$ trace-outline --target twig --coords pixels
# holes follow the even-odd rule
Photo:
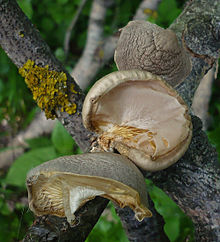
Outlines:
[[[155,14],[157,10],[159,3],[160,5],[161,0],[145,0],[141,2],[137,10],[133,19],[134,20],[145,20],[150,16]]]
[[[201,124],[198,119],[193,118],[194,131],[194,135],[192,143],[186,155],[178,163],[163,171],[153,174],[151,178],[156,184],[167,192],[194,221],[196,228],[197,241],[218,241],[220,233],[219,228],[219,211],[218,207],[220,199],[219,188],[219,170],[217,166],[217,155],[213,147],[209,144],[206,136],[201,130]],[[73,84],[77,93],[69,93],[71,102],[77,104],[77,112],[71,115],[60,110],[57,115],[72,136],[84,151],[90,147],[90,138],[92,134],[84,128],[82,122],[80,114],[84,97],[77,85],[51,53],[48,47],[33,26],[20,10],[15,0],[0,0],[0,43],[2,47],[17,66],[21,67],[28,59],[32,59],[37,65],[44,66],[48,64],[50,69],[65,72],[67,76],[67,85]],[[171,26],[181,40],[181,36],[185,46],[189,52],[193,67],[191,74],[177,89],[184,99],[190,105],[196,89],[201,79],[204,75],[212,66],[219,57],[219,17],[218,0],[193,0],[186,8],[178,18]],[[45,241],[52,236],[53,240],[67,240],[71,238],[76,238],[80,241],[83,241],[100,215],[100,210],[96,209],[101,206],[102,210],[106,205],[106,200],[100,198],[93,203],[81,209],[87,217],[81,220],[81,215],[76,216],[78,223],[71,231],[71,237],[65,237],[70,230],[63,225],[61,229],[57,229],[56,224],[46,221],[41,217],[41,226],[35,229],[35,241]],[[43,230],[44,227],[50,230],[50,236],[46,235],[42,240]],[[27,236],[30,242],[33,237],[31,232]],[[62,219],[56,218],[56,221],[63,221]],[[66,231],[65,235],[59,232]],[[126,216],[122,219],[126,220]]]
[[[22,154],[23,154],[28,145],[25,140],[35,138],[40,136],[44,134],[49,134],[52,132],[55,122],[54,120],[47,120],[44,113],[42,112],[36,115],[34,119],[25,131],[21,131],[15,138],[14,137],[10,143],[9,141],[8,147],[9,149],[0,153],[0,169],[6,170],[6,169],[10,167],[14,160]]]
[[[101,43],[102,42],[103,26],[106,14],[108,0],[106,1],[94,0],[93,2],[91,11],[90,16],[88,29],[87,36],[87,41],[81,57],[74,68],[74,69],[71,74],[80,86],[82,89],[86,89],[88,77],[91,81],[91,79],[88,74],[84,73],[89,69],[91,69],[92,61],[93,63],[93,58],[96,54],[96,51]],[[110,0],[111,4],[113,2]],[[84,77],[86,76],[87,78]]]
[[[71,74],[76,80],[79,86],[84,90],[86,89],[91,81],[95,76],[100,69],[102,67],[112,59],[117,44],[118,36],[116,35],[110,36],[106,38],[102,37],[103,29],[103,23],[105,16],[105,11],[100,12],[103,13],[99,17],[102,21],[98,24],[91,19],[96,18],[96,15],[101,13],[95,11],[99,3],[94,1],[94,8],[92,8],[90,18],[88,30],[87,36],[88,34],[86,45],[84,49],[83,54],[78,62],[72,71]],[[144,9],[150,9],[155,12],[160,1],[159,0],[155,1],[150,0],[143,0],[138,7],[135,14],[134,19],[145,19],[151,15],[150,13],[144,12]]]
[[[84,6],[87,0],[82,0],[72,20],[66,32],[64,42],[64,49],[65,55],[67,55],[69,51],[69,45],[71,34],[72,31],[77,21]]]
[[[209,118],[208,113],[209,103],[211,96],[212,88],[212,84],[215,77],[215,70],[213,67],[203,78],[200,83],[200,84],[195,93],[193,101],[192,108],[196,116],[197,116],[202,120],[203,124],[203,130],[207,130],[209,123]]]

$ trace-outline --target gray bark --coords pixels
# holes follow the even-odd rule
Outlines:
[[[205,133],[202,130],[202,124],[199,118],[195,117],[192,117],[193,125],[193,137],[189,148],[185,155],[173,166],[160,172],[148,175],[151,180],[168,194],[191,219],[194,223],[195,229],[195,235],[196,241],[220,241],[220,184],[220,168],[215,149],[210,144]]]
[[[219,206],[220,202],[219,185],[219,168],[217,165],[217,156],[215,151],[208,141],[206,136],[201,130],[201,123],[197,118],[193,118],[194,132],[192,143],[189,149],[185,155],[178,163],[163,171],[147,175],[172,198],[174,199],[187,215],[191,217],[195,225],[196,237],[196,241],[218,241],[220,233],[219,228]],[[84,152],[90,147],[90,139],[93,135],[83,127],[80,113],[84,96],[74,81],[63,68],[61,64],[56,60],[45,43],[41,38],[39,32],[34,29],[32,25],[19,8],[14,0],[0,0],[0,43],[2,47],[15,64],[20,67],[29,59],[34,60],[37,65],[42,66],[49,65],[50,69],[60,71],[66,72],[68,79],[68,85],[74,83],[78,92],[70,95],[71,101],[77,103],[77,110],[76,114],[72,115],[60,112],[56,114]],[[179,18],[173,23],[171,27],[177,34],[180,40],[182,39],[186,48],[191,56],[193,67],[191,74],[177,89],[190,106],[194,93],[203,75],[208,71],[219,56],[220,38],[220,5],[218,0],[195,0],[189,2],[185,9]],[[25,241],[48,241],[48,239],[54,240],[65,241],[76,239],[83,242],[97,220],[107,203],[105,199],[98,198],[85,205],[77,216],[78,223],[72,228],[68,227],[64,219],[50,217],[39,217],[36,224],[32,226],[27,235]],[[150,225],[145,219],[143,223],[135,223],[130,213],[122,212],[119,208],[118,213],[129,238],[134,241],[158,241],[158,237],[153,233],[146,233]],[[161,221],[155,215],[151,220],[153,224],[156,224],[152,230],[159,231],[163,230],[156,227],[161,225]],[[20,38],[21,34],[25,36]]]
[[[216,152],[209,143],[206,136],[202,131],[202,126],[199,120],[193,117],[193,139],[188,151],[183,158],[174,165],[163,171],[151,174],[145,172],[145,175],[154,181],[156,185],[165,191],[193,221],[195,226],[195,235],[196,241],[220,241],[220,221],[219,217],[220,211],[220,186],[219,165]],[[188,2],[184,10],[181,14],[170,27],[177,35],[180,41],[187,50],[192,62],[192,70],[190,74],[176,89],[190,107],[196,90],[202,78],[208,70],[212,67],[219,56],[220,40],[220,3],[216,0],[207,1],[203,0],[196,0]],[[121,218],[125,230],[128,231],[127,235],[132,238],[132,241],[156,241],[157,237],[151,237],[150,233],[140,240],[142,223],[139,224],[140,230],[136,229],[135,236],[131,226],[134,222],[134,216],[124,214],[119,208],[118,213]],[[130,216],[129,224],[123,217]]]

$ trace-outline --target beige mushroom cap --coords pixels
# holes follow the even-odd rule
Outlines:
[[[192,125],[187,106],[175,90],[159,77],[148,72],[137,70],[131,70],[129,71],[120,71],[112,73],[102,78],[91,88],[84,101],[82,115],[85,127],[100,134],[98,140],[101,147],[105,150],[117,149],[122,154],[128,157],[137,165],[145,170],[154,171],[160,170],[166,168],[174,163],[184,154],[188,147],[191,140],[192,132]]]
[[[191,70],[191,62],[183,47],[179,45],[177,38],[175,34],[172,30],[168,29],[164,29],[156,25],[146,21],[137,20],[129,22],[125,27],[121,29],[120,37],[118,41],[116,49],[114,58],[117,66],[119,70],[127,70],[136,69],[148,71],[152,73],[160,76],[164,78],[170,85],[174,87],[178,84],[188,76]]]
[[[29,207],[36,215],[41,215],[50,214],[62,217],[66,217],[71,224],[75,220],[74,212],[86,202],[92,199],[96,196],[101,196],[109,199],[116,203],[122,207],[129,206],[134,210],[136,218],[140,221],[144,218],[152,215],[148,208],[146,185],[143,175],[132,162],[122,155],[104,152],[93,153],[61,157],[44,163],[39,166],[34,168],[28,173],[26,182],[28,191]]]

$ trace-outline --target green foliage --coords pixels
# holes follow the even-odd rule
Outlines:
[[[178,16],[181,12],[181,9],[178,8],[175,0],[162,0],[160,4],[158,10],[158,17],[156,21],[157,24],[162,26],[165,27],[169,27],[169,26]]]
[[[164,230],[171,242],[177,242],[186,241],[186,237],[188,241],[193,241],[193,224],[191,220],[186,216],[176,204],[173,200],[172,200],[160,189],[154,185],[153,184],[150,180],[146,180],[148,187],[149,194],[154,203],[156,211],[163,216],[165,223]]]
[[[29,169],[46,161],[62,155],[76,154],[81,152],[70,136],[60,123],[57,123],[52,133],[51,137],[42,137],[26,141],[29,145],[29,150],[17,159],[10,168],[7,174],[2,174],[0,178],[0,241],[8,242],[21,240],[23,237],[27,228],[33,220],[33,214],[19,201],[20,197],[27,197],[25,186],[25,177]],[[38,29],[56,56],[61,62],[65,62],[65,67],[70,71],[81,54],[86,41],[88,22],[92,0],[88,0],[71,35],[70,48],[70,53],[66,61],[63,49],[64,36],[69,25],[76,12],[81,0],[49,0],[45,1],[31,0],[17,0],[22,9]],[[37,109],[31,94],[24,81],[18,74],[17,68],[11,62],[3,51],[0,48],[0,121],[7,120],[11,128],[10,135],[27,126],[30,122],[35,114]],[[157,211],[163,216],[166,223],[164,229],[171,241],[192,241],[192,223],[170,199],[158,188],[148,181],[150,195],[154,202]],[[104,35],[112,34],[125,25],[132,19],[141,0],[123,1],[125,0],[115,0],[115,3],[107,11],[107,16],[104,28]],[[87,242],[98,241],[121,241],[126,242],[127,240],[119,219],[115,213],[113,206],[109,205],[108,210],[111,211],[111,219],[106,215],[102,217],[88,237]],[[185,1],[177,0],[163,0],[160,4],[156,15],[149,17],[151,21],[163,27],[168,27],[181,12],[181,3]],[[219,87],[214,89],[210,112],[213,118],[213,124],[208,133],[210,139],[215,145],[220,155],[220,101],[218,92]],[[96,80],[110,72],[117,70],[115,64],[111,63],[97,74]],[[0,129],[0,138],[9,134],[9,130],[2,132]],[[215,85],[219,85],[219,78]]]
[[[208,137],[213,144],[215,146],[218,153],[218,159],[220,162],[220,122],[213,130],[208,132],[207,135],[208,133]]]
[[[30,146],[30,150],[19,157],[15,161],[11,166],[4,181],[7,185],[8,184],[21,187],[25,187],[25,181],[27,172],[32,168],[39,165],[44,162],[51,160],[63,155],[69,155],[73,154],[74,149],[79,152],[79,150],[76,145],[72,138],[60,122],[57,121],[56,125],[53,131],[51,137],[51,141],[49,138],[43,137],[32,139],[27,141]]]
[[[8,188],[0,187],[0,225],[1,229],[0,230],[0,241],[8,242],[15,241],[19,241],[23,238],[26,231],[30,224],[33,220],[33,215],[28,208],[16,200],[15,195],[16,193],[16,196],[21,195],[21,189],[11,190],[13,189]]]
[[[216,80],[214,83],[214,84],[211,101],[209,107],[209,112],[211,116],[211,124],[207,133],[208,135],[208,137],[213,145],[215,146],[218,153],[218,158],[220,163],[220,97],[219,93],[220,81],[220,67],[218,73],[218,75]],[[220,60],[219,63],[220,65]]]
[[[57,121],[54,129],[52,135],[52,140],[53,144],[56,149],[57,152],[61,155],[69,155],[73,153],[73,149],[74,145],[76,146],[75,142],[74,141],[70,135],[66,130],[61,123]]]
[[[160,26],[164,28],[167,28],[178,16],[181,12],[182,11],[179,7],[180,4],[176,4],[178,3],[174,0],[163,0],[159,5],[156,16],[152,14],[148,19],[149,22],[155,23]],[[183,2],[185,2],[184,0]]]
[[[41,164],[42,163],[52,159],[56,158],[57,156],[56,152],[53,146],[48,146],[50,147],[41,148],[37,148],[21,155],[12,165],[10,168],[5,180],[5,183],[8,184],[18,186],[25,186],[25,181],[27,172],[32,168]]]
[[[64,128],[61,123],[57,122],[52,133],[51,137],[41,137],[33,139],[27,140],[29,146],[29,150],[14,161],[5,177],[4,176],[0,177],[0,224],[1,230],[0,237],[0,241],[8,242],[17,240],[22,239],[27,229],[30,225],[33,220],[33,215],[28,208],[21,203],[17,201],[20,196],[24,196],[27,197],[25,185],[26,175],[29,170],[34,167],[40,164],[49,160],[54,159],[62,155],[69,155],[81,152],[69,134]],[[11,204],[13,200],[13,208],[8,207],[8,200]]]
[[[106,215],[101,216],[101,217],[89,235],[86,241],[87,242],[95,242],[99,241],[112,242],[116,242],[114,241],[121,242],[128,242],[128,240],[123,229],[122,228],[121,222],[119,218],[116,214],[115,210],[112,203],[109,203],[109,204],[106,210],[109,213]]]
[[[31,94],[24,82],[23,78],[18,75],[17,69],[14,65],[8,58],[1,48],[0,51],[0,61],[1,65],[0,72],[0,122],[5,119],[15,128],[19,128],[20,124],[24,128],[24,122],[25,118],[30,119],[33,114],[36,110],[34,107],[34,102]]]
[[[19,0],[17,1],[20,7],[27,16],[30,20],[33,14],[33,10],[31,2],[31,0]]]

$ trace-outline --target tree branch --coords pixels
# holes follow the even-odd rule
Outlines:
[[[167,193],[192,220],[195,226],[195,235],[196,241],[219,241],[220,237],[220,219],[219,215],[220,193],[219,187],[220,181],[220,171],[216,151],[209,143],[206,135],[202,130],[202,124],[198,117],[193,117],[193,138],[190,146],[183,158],[179,160],[176,164],[167,169],[160,172],[154,173],[148,176],[152,181]]]
[[[103,27],[104,22],[106,14],[107,7],[113,3],[112,0],[105,1],[99,0],[94,0],[93,3],[90,15],[88,30],[87,35],[87,42],[82,55],[71,74],[83,90],[86,88],[88,79],[91,80],[91,77],[89,76],[89,72],[84,70],[86,70],[91,69],[91,65],[93,65],[93,59],[95,55],[96,51],[101,44],[102,41]]]
[[[218,205],[220,201],[219,188],[219,169],[217,169],[217,156],[212,146],[208,144],[207,138],[201,130],[201,123],[195,118],[193,118],[194,130],[194,135],[191,146],[186,154],[178,163],[163,171],[150,175],[151,179],[177,202],[182,209],[193,219],[196,227],[196,241],[219,241],[219,228]],[[57,60],[54,57],[47,46],[40,37],[39,32],[35,31],[32,25],[18,7],[15,1],[11,0],[0,0],[0,43],[2,47],[17,66],[20,67],[30,59],[34,61],[36,65],[43,66],[48,64],[50,69],[65,72],[67,76],[67,85],[75,84],[76,93],[68,93],[70,99],[72,103],[77,103],[77,112],[71,115],[61,110],[57,111],[57,115],[64,125],[80,146],[82,150],[88,149],[90,145],[90,138],[92,135],[83,127],[80,114],[84,97],[79,88]],[[177,89],[188,104],[191,104],[194,93],[202,77],[213,64],[219,56],[219,30],[220,24],[218,4],[218,0],[194,0],[188,4],[181,15],[171,27],[177,34],[180,40],[182,38],[185,46],[191,56],[193,67],[191,74]],[[91,229],[86,222],[88,218],[82,220],[79,214],[80,223],[75,225],[71,231],[72,236],[78,239],[78,241],[83,241]],[[90,215],[92,221],[96,221],[106,205],[106,200],[99,198],[99,201],[93,203],[93,207],[83,207],[82,211],[88,212],[93,211]],[[34,233],[30,232],[28,237],[30,242],[32,238],[41,238],[36,229]],[[125,221],[124,227],[131,223],[130,218],[125,214],[120,218]],[[62,240],[60,227],[53,236],[58,239]],[[39,220],[48,229],[48,219],[46,222],[42,216]],[[84,233],[78,234],[79,228],[83,223],[87,224],[83,229]],[[55,218],[62,223],[63,219]],[[65,226],[63,229],[69,231]],[[136,236],[134,231],[132,236]]]
[[[94,1],[93,6],[91,12],[87,34],[87,40],[85,48],[81,57],[79,61],[71,72],[71,76],[75,77],[78,84],[83,90],[87,88],[92,79],[96,76],[97,72],[107,63],[113,58],[114,53],[116,46],[118,38],[117,34],[115,34],[106,38],[103,37],[103,26],[105,15],[104,8],[108,7],[102,5],[102,16],[97,10],[98,6],[100,5],[100,1]],[[161,0],[151,1],[153,0],[143,0],[138,7],[135,14],[134,19],[143,20],[147,19],[151,15],[144,12],[145,9],[149,9],[155,12]],[[98,18],[102,20],[97,23],[93,19]],[[105,5],[109,2],[105,1]],[[108,5],[112,3],[111,0]]]
[[[35,65],[42,67],[48,65],[50,70],[54,70],[58,72],[64,72],[67,77],[67,93],[69,100],[72,104],[77,104],[76,111],[73,116],[66,112],[62,112],[61,109],[56,112],[57,116],[82,150],[88,150],[90,145],[90,138],[92,134],[87,130],[83,126],[80,113],[81,113],[82,105],[84,99],[84,95],[78,86],[62,65],[54,56],[47,45],[41,37],[39,32],[34,28],[32,23],[28,19],[21,10],[15,1],[11,0],[0,0],[0,37],[0,44],[10,58],[18,68],[22,67],[29,59],[34,61]],[[72,84],[74,87],[74,92],[69,91]]]
[[[203,125],[203,130],[207,130],[207,129],[209,125],[209,118],[210,118],[208,114],[209,102],[211,97],[212,89],[212,84],[215,78],[215,68],[213,68],[208,71],[208,72],[203,78],[200,83],[195,93],[193,100],[192,107],[193,111],[197,117],[198,116],[202,121]]]
[[[206,135],[201,130],[202,126],[199,120],[194,117],[193,120],[194,131],[192,143],[184,157],[174,165],[163,171],[152,174],[150,178],[174,200],[193,221],[195,223],[196,241],[218,241],[220,238],[220,229],[219,208],[220,196],[219,185],[220,183],[219,168],[216,151],[208,142]],[[210,69],[219,57],[220,37],[219,33],[220,29],[220,10],[217,0],[208,1],[202,0],[196,0],[189,2],[182,13],[170,27],[171,29],[175,31],[180,41],[183,40],[184,44],[187,49],[190,56],[191,56],[192,68],[191,74],[176,89],[188,104],[190,107],[196,89],[205,73]],[[128,233],[127,235],[132,238],[134,235],[134,231],[130,231],[131,215],[127,215],[123,213],[122,221],[124,221],[123,226]],[[143,241],[149,241],[146,236]],[[138,238],[138,231],[136,235]]]
[[[51,133],[54,126],[55,122],[54,120],[47,120],[44,113],[42,112],[37,114],[25,131],[22,131],[19,133],[9,142],[8,147],[8,148],[10,148],[5,151],[0,152],[0,169],[4,170],[8,169],[15,159],[25,152],[25,150],[28,146],[28,145],[25,140],[35,138],[40,136],[44,134],[49,134]]]
[[[67,56],[69,49],[69,45],[71,33],[76,23],[83,8],[87,0],[82,0],[74,16],[74,17],[71,22],[66,32],[64,40],[64,51]]]
[[[116,211],[121,220],[124,229],[128,237],[129,241],[135,242],[139,241],[144,242],[168,242],[169,240],[165,233],[163,229],[164,225],[164,221],[162,216],[155,210],[153,202],[152,202],[149,197],[149,208],[151,211],[153,215],[151,218],[145,218],[142,222],[138,222],[134,217],[134,213],[131,209],[127,207],[122,209],[118,206],[116,207]]]
[[[77,21],[84,6],[87,0],[82,0],[75,14],[74,13],[74,17],[71,22],[66,32],[64,40],[64,49],[65,55],[67,55],[69,50],[69,43],[71,35],[71,33]]]
[[[67,72],[54,56],[47,45],[42,39],[39,33],[20,9],[15,0],[0,0],[0,44],[10,58],[18,68],[22,67],[29,59],[34,61],[36,65],[43,67],[49,64],[49,69],[65,73],[67,77],[67,86],[74,85],[74,93],[72,93],[70,88],[67,88],[70,101],[77,104],[77,109],[75,113],[71,115],[61,110],[57,111],[57,116],[64,126],[75,140],[81,149],[84,151],[88,150],[90,146],[90,140],[92,133],[85,129],[82,123],[81,112],[84,96],[78,86]],[[77,220],[81,222],[75,224],[72,228],[68,227],[62,222],[65,220],[58,217],[54,219],[50,215],[46,221],[44,217],[39,217],[33,229],[29,230],[27,235],[25,241],[31,241],[41,239],[41,241],[47,241],[47,239],[50,235],[60,241],[65,240],[65,236],[71,234],[72,238],[77,238],[77,241],[84,241],[88,234],[95,224],[107,204],[106,200],[104,198],[100,198],[82,207],[81,213],[78,213]],[[50,221],[55,221],[56,224],[51,224]],[[85,217],[81,217],[83,213]]]

